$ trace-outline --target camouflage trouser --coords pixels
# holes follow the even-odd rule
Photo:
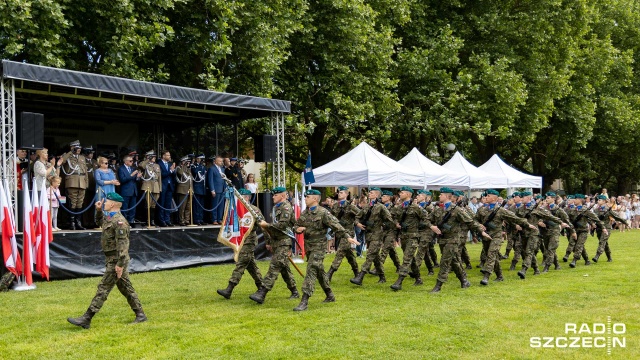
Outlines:
[[[470,257],[468,251],[466,247],[467,239],[467,233],[465,232],[463,237],[460,238],[459,247],[459,249],[460,263],[466,265],[470,265]]]
[[[458,279],[462,281],[465,277],[463,275],[462,268],[459,261],[458,250],[459,246],[456,240],[449,239],[444,243],[440,242],[439,245],[441,252],[441,258],[439,271],[438,276],[438,281],[443,283],[447,282],[449,272],[452,270],[456,275]]]
[[[316,280],[318,281],[322,289],[327,293],[330,288],[328,279],[324,269],[323,262],[326,252],[326,244],[322,242],[317,243],[305,243],[305,249],[307,256],[307,266],[306,273],[302,287],[302,293],[312,297],[314,292]],[[344,240],[342,241],[346,242],[348,241]]]
[[[235,284],[239,283],[242,277],[245,270],[246,269],[249,273],[255,282],[256,285],[259,289],[262,285],[262,278],[261,273],[256,263],[254,254],[255,244],[245,244],[241,249],[238,255],[238,260],[234,269],[231,277],[229,281],[230,282]]]
[[[568,242],[569,242],[568,246],[566,250],[565,258],[569,258],[570,256],[575,250],[577,239],[573,239],[573,237],[572,236],[568,236]],[[586,251],[584,247],[583,248],[581,255],[585,261],[588,259]]]
[[[560,234],[556,232],[547,232],[544,237],[545,246],[545,250],[543,262],[543,266],[551,266],[554,262],[557,257],[556,251],[559,246],[559,238]]]
[[[98,286],[96,294],[91,302],[89,309],[95,313],[99,311],[107,299],[108,295],[115,285],[123,296],[125,297],[129,305],[134,312],[142,311],[142,306],[129,278],[128,269],[128,262],[123,268],[122,276],[118,279],[116,274],[115,267],[118,261],[118,256],[106,256],[106,266],[104,274]]]
[[[496,268],[500,266],[500,250],[503,240],[501,236],[496,236],[489,240],[483,238],[482,242],[483,250],[487,255],[482,270],[483,273],[487,274],[491,274]]]
[[[416,234],[401,233],[401,241],[403,252],[403,261],[401,266],[398,272],[400,276],[407,276],[410,272],[417,277],[421,276],[419,268],[415,265],[414,258],[418,245],[419,240],[419,236]]]
[[[433,233],[429,231],[420,234],[417,252],[414,258],[415,268],[420,268],[423,261],[425,261],[428,271],[431,272],[433,271],[433,265],[429,256],[429,247],[431,243],[433,237]],[[412,267],[414,266],[412,263]]]
[[[83,203],[85,195],[85,189],[77,188],[66,188],[67,196],[69,200],[68,201],[67,206],[73,209],[80,209],[83,207]]]
[[[337,271],[340,266],[342,262],[343,258],[347,257],[346,258],[352,269],[356,274],[358,271],[358,266],[355,253],[351,247],[351,244],[345,239],[340,239],[338,247],[336,251],[335,257],[330,267]]]
[[[7,270],[7,272],[3,274],[1,278],[0,279],[0,292],[4,292],[9,290],[15,278],[15,275]]]
[[[365,236],[368,241],[367,252],[366,258],[361,268],[364,270],[368,270],[373,263],[375,270],[376,268],[377,275],[384,275],[384,268],[383,268],[380,256],[380,252],[383,242],[383,234],[379,232],[377,233],[371,232],[367,232]]]
[[[178,203],[182,203],[179,208],[179,220],[180,224],[186,224],[184,223],[190,224],[191,222],[191,211],[192,207],[191,200],[190,198],[185,199],[185,197],[189,197],[189,194],[178,194],[179,199]]]
[[[380,252],[380,260],[382,265],[386,260],[387,256],[389,256],[397,269],[401,268],[400,267],[400,263],[397,252],[395,249],[395,239],[396,239],[395,235],[396,233],[394,229],[389,231],[385,231],[383,235],[383,243],[382,248]],[[367,268],[363,270],[368,270]]]
[[[588,232],[578,232],[577,234],[577,238],[574,249],[574,260],[576,261],[580,260],[581,256],[583,255],[582,253],[584,252],[586,256],[587,261],[588,259],[588,255],[586,252],[585,244],[589,234]]]
[[[512,249],[513,247],[514,253],[513,259],[512,261],[517,263],[520,260],[522,252],[522,246],[521,233],[517,231],[508,234],[509,240],[512,244]]]
[[[290,269],[288,255],[291,249],[291,245],[282,245],[271,249],[273,253],[267,274],[264,277],[262,283],[265,288],[270,291],[272,289],[279,274],[281,274],[284,281],[287,285],[288,289],[292,290],[296,289],[296,283],[293,274]]]
[[[538,245],[539,238],[538,234],[533,232],[529,233],[523,233],[521,237],[522,247],[523,269],[527,269],[532,267],[536,270],[538,268],[537,259],[535,255],[539,248],[539,243]]]
[[[610,257],[611,253],[610,248],[608,242],[612,229],[607,229],[607,234],[604,234],[602,231],[598,230],[597,233],[599,241],[599,244],[597,249],[596,256],[601,255],[603,252],[606,253],[607,257]]]

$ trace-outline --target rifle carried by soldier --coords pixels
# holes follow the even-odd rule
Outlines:
[[[446,225],[450,218],[454,209],[462,204],[462,199],[455,204],[451,207],[451,209],[447,211],[441,220],[437,225],[438,228],[441,229]],[[439,235],[434,233],[433,241],[436,243],[438,238],[443,235],[441,234]],[[449,230],[448,228],[445,230]]]

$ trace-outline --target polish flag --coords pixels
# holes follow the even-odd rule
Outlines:
[[[28,190],[23,191],[24,197],[23,218],[24,216],[23,229],[23,247],[24,269],[25,281],[28,286],[33,284],[32,276],[33,266],[33,256],[34,250],[33,248],[35,240],[35,230],[33,220],[33,211]],[[23,186],[24,189],[28,189],[28,183],[25,179]]]
[[[51,217],[51,214],[49,206],[49,201],[46,196],[41,196],[40,200],[39,219],[38,223],[40,236],[36,250],[36,270],[40,273],[43,278],[49,279],[49,269],[50,265],[49,250],[49,243],[53,241]],[[42,183],[41,194],[44,195],[47,190],[45,181]]]
[[[15,222],[13,218],[13,213],[12,208],[6,188],[2,185],[2,181],[0,181],[0,220],[2,232],[2,247],[5,267],[17,277],[22,274],[22,264],[16,241],[15,232]]]
[[[301,206],[301,197],[299,193],[298,192],[297,184],[296,184],[294,196],[294,207],[295,219],[297,220],[300,216],[302,211]],[[304,245],[304,234],[296,234],[296,239],[301,248],[301,252],[302,258],[305,258],[306,256]]]

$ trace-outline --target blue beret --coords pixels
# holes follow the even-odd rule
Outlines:
[[[528,196],[532,196],[532,193],[527,191],[523,191],[525,192],[520,192],[520,196],[523,197]]]
[[[315,189],[310,189],[305,192],[305,195],[321,195],[320,191],[319,191]]]
[[[242,188],[237,191],[242,195],[251,195],[252,193],[248,189]]]
[[[276,187],[274,188],[270,191],[274,194],[282,193],[286,192],[286,188],[284,187]]]
[[[381,192],[381,189],[378,187],[371,187],[370,186],[369,191],[377,191]]]
[[[451,189],[447,187],[444,187],[440,188],[440,193],[445,193],[454,194],[454,191]]]
[[[576,199],[584,199],[586,198],[585,195],[581,194],[576,194],[574,195]]]
[[[338,191],[347,191],[349,190],[348,187],[344,186],[339,186],[338,189]]]
[[[107,199],[113,201],[120,202],[120,203],[124,202],[124,199],[119,194],[114,192],[111,192],[106,195],[106,197]]]
[[[388,190],[384,190],[383,192],[382,190],[382,195],[393,196],[393,193],[392,192]]]
[[[548,192],[544,195],[547,197],[556,197],[556,193],[551,191]]]
[[[499,196],[499,192],[496,190],[492,189],[488,189],[487,191],[486,189],[486,193],[490,195],[494,195]]]
[[[406,186],[404,186],[400,188],[400,191],[406,191],[411,193],[412,195],[414,192],[415,191],[411,188]]]
[[[417,194],[423,194],[429,196],[433,194],[430,191],[421,189],[417,191]]]

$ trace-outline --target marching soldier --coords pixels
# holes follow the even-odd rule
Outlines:
[[[245,270],[247,270],[253,279],[258,289],[262,288],[262,278],[261,273],[256,263],[254,251],[258,241],[257,234],[257,228],[255,225],[251,232],[246,237],[243,243],[243,245],[238,255],[238,260],[234,269],[227,288],[222,290],[217,290],[217,293],[227,299],[229,299],[235,286],[239,283]],[[250,191],[246,189],[237,190],[245,199],[249,203],[252,195]],[[253,205],[249,205],[256,213],[261,214],[259,208]]]
[[[415,256],[419,241],[420,241],[419,226],[421,222],[427,223],[426,215],[422,208],[410,200],[413,194],[413,189],[405,186],[400,189],[399,196],[400,197],[402,212],[397,212],[396,215],[401,217],[396,217],[396,226],[401,232],[400,238],[403,251],[403,261],[399,271],[399,276],[395,283],[391,285],[391,290],[398,291],[402,289],[402,283],[405,277],[411,273],[416,279],[414,286],[423,283],[420,275],[420,271],[415,260]]]
[[[320,200],[321,195],[319,191],[314,189],[306,190],[305,197],[305,202],[307,207],[295,223],[294,228],[296,233],[300,234],[304,233],[305,241],[305,248],[308,260],[307,270],[302,288],[303,295],[300,304],[292,310],[297,311],[303,311],[307,309],[308,305],[308,300],[313,294],[315,287],[316,279],[327,296],[323,302],[335,302],[335,297],[330,287],[330,283],[327,275],[324,270],[323,261],[326,254],[326,234],[328,229],[331,228],[337,237],[350,244],[358,244],[358,242],[343,228],[338,219],[331,214],[328,210],[318,205]]]
[[[343,185],[338,188],[338,200],[333,205],[330,210],[332,215],[337,218],[340,224],[345,230],[349,237],[353,238],[355,234],[354,224],[361,211],[357,206],[347,200],[349,196],[349,189]],[[343,260],[346,256],[347,261],[351,267],[354,276],[358,276],[358,264],[353,250],[350,243],[336,234],[336,240],[337,244],[335,258],[331,265],[327,274],[329,281],[331,281],[333,275],[339,268]]]
[[[192,179],[189,154],[180,159],[181,162],[176,171],[176,181],[177,183],[176,188],[177,200],[180,205],[178,214],[180,226],[185,226],[191,222],[191,211],[192,207],[191,200],[189,197],[189,193],[193,191],[193,183]]]
[[[603,252],[607,255],[608,262],[612,262],[611,251],[608,242],[609,237],[612,230],[610,219],[611,217],[615,220],[626,224],[630,227],[630,222],[623,218],[619,217],[617,213],[607,206],[607,195],[599,195],[597,198],[597,206],[595,213],[599,219],[603,222],[604,228],[606,232],[599,230],[597,232],[599,243],[595,257],[592,260],[596,263],[598,262],[599,258]]]
[[[428,275],[434,275],[434,270],[429,253],[429,247],[432,246],[432,240],[434,236],[433,232],[429,228],[424,221],[419,223],[418,227],[419,235],[420,235],[417,252],[414,259],[415,263],[415,267],[420,268],[423,260],[428,268]],[[432,192],[425,190],[418,190],[416,198],[417,203],[426,215],[427,217],[433,210],[433,206],[431,203]],[[414,285],[422,285],[423,283],[421,278],[417,277]]]
[[[608,236],[608,230],[604,226],[603,222],[591,211],[591,207],[587,208],[584,204],[585,200],[585,195],[581,194],[575,194],[575,208],[569,210],[567,213],[574,227],[574,231],[572,231],[571,235],[576,242],[573,250],[574,256],[573,260],[569,266],[575,269],[577,260],[579,260],[581,256],[586,257],[585,265],[591,265],[586,252],[585,245],[589,232],[589,222],[595,223],[599,230]]]
[[[496,281],[504,281],[500,265],[500,250],[503,240],[502,231],[503,233],[503,222],[506,222],[535,230],[535,226],[530,224],[524,219],[517,216],[501,207],[502,204],[497,203],[499,192],[489,188],[486,192],[486,206],[480,207],[475,215],[475,219],[487,229],[486,232],[490,235],[491,239],[483,238],[482,244],[486,254],[484,265],[481,271],[484,276],[481,285],[487,285],[491,274],[495,271],[496,275]]]
[[[272,190],[272,194],[274,206],[273,212],[273,224],[262,221],[259,225],[270,234],[267,244],[267,249],[273,253],[268,271],[263,280],[262,287],[255,293],[250,295],[250,299],[260,304],[264,302],[267,293],[272,289],[279,274],[281,275],[291,293],[290,299],[299,298],[299,294],[297,289],[295,280],[289,266],[291,247],[291,238],[287,233],[291,230],[295,220],[293,210],[290,204],[287,200],[287,192],[285,187],[277,187]]]
[[[572,232],[566,231],[565,233],[567,237],[568,241],[568,246],[566,250],[565,256],[563,258],[563,262],[568,262],[569,257],[573,253],[576,243],[576,239],[572,236]],[[576,208],[575,201],[575,195],[567,195],[567,206],[565,211],[568,215],[569,211]],[[586,251],[583,246],[583,250],[581,255],[587,264],[588,260]]]
[[[65,187],[67,192],[69,208],[70,212],[81,212],[86,190],[88,188],[89,180],[87,166],[87,162],[85,158],[81,153],[82,148],[78,139],[70,143],[70,151],[62,155],[58,162],[58,166],[61,166],[62,172],[65,176]],[[85,230],[81,222],[81,214],[76,215],[70,214],[71,230]]]
[[[510,224],[507,224],[506,228],[507,244],[506,251],[502,258],[507,260],[512,249],[514,252],[514,256],[509,270],[515,270],[515,267],[519,260],[521,251],[520,246],[520,238],[519,233],[518,226],[514,226]],[[505,209],[515,214],[515,209],[520,206],[520,192],[514,192],[511,196]]]
[[[150,192],[152,198],[147,205],[150,210],[150,216],[151,226],[155,226],[155,215],[156,201],[159,201],[159,196],[162,190],[161,179],[161,170],[159,166],[156,162],[156,155],[153,149],[145,153],[145,160],[139,163],[138,167],[142,173],[141,177],[142,181],[141,190]]]
[[[543,221],[545,226],[541,228],[541,234],[542,232],[545,251],[543,259],[543,263],[544,267],[542,272],[547,273],[551,265],[554,264],[556,271],[560,269],[559,263],[558,263],[556,251],[559,245],[559,239],[561,228],[557,223],[550,221]],[[563,223],[570,224],[569,216],[555,203],[556,195],[554,192],[548,192],[545,194],[546,198],[547,208],[551,214],[561,219]]]
[[[390,257],[397,271],[399,271],[401,264],[398,257],[398,253],[395,248],[397,230],[395,224],[393,213],[395,208],[392,202],[393,194],[391,191],[383,190],[381,199],[382,203],[385,206],[392,216],[392,221],[384,221],[382,225],[383,231],[382,240],[383,244],[380,253],[380,261],[383,266],[388,255]],[[370,269],[364,269],[363,270],[367,271]]]
[[[201,154],[196,157],[194,166],[193,164],[191,170],[193,181],[194,195],[196,199],[196,203],[193,209],[194,213],[194,223],[197,225],[204,225],[204,211],[203,206],[205,206],[206,184],[206,172],[207,170],[204,165],[205,154]]]
[[[460,235],[459,242],[459,248],[458,252],[460,259],[461,265],[466,265],[462,267],[463,274],[466,278],[466,273],[465,269],[469,270],[473,269],[468,251],[466,247],[466,244],[468,240],[469,229],[466,224],[462,223],[461,226],[462,231],[458,234]],[[473,212],[466,203],[465,198],[464,192],[457,190],[454,192],[454,196],[452,200],[457,203],[459,202],[463,203],[459,206],[466,211],[467,215],[473,218],[475,214]]]
[[[67,318],[70,323],[89,330],[92,318],[102,307],[113,287],[116,286],[121,293],[126,299],[129,305],[134,312],[136,317],[133,323],[148,321],[138,297],[130,281],[128,271],[129,259],[129,243],[130,225],[120,211],[124,199],[118,194],[114,192],[107,194],[104,206],[105,214],[102,209],[102,201],[98,201],[95,205],[96,211],[96,220],[103,230],[101,239],[102,249],[106,257],[106,268],[97,290],[96,294],[85,314],[77,318]]]

